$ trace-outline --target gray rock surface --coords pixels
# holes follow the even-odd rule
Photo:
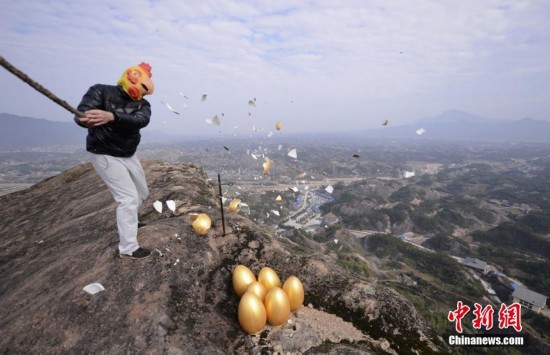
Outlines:
[[[141,246],[159,250],[147,260],[127,260],[118,258],[114,200],[89,163],[79,165],[26,190],[0,197],[0,299],[0,353],[140,353],[163,354],[292,353],[362,353],[399,352],[412,343],[398,344],[404,333],[420,350],[433,347],[430,340],[420,341],[427,328],[411,305],[396,292],[356,276],[335,264],[330,256],[272,235],[269,231],[238,214],[226,214],[227,235],[223,235],[216,187],[209,184],[202,168],[196,165],[144,162],[150,195],[140,210],[140,219],[149,223],[138,231]],[[291,316],[291,322],[279,328],[268,326],[258,335],[250,336],[240,329],[237,316],[238,298],[232,288],[232,269],[239,264],[247,265],[256,275],[262,267],[269,266],[277,272],[282,281],[292,275],[298,276],[303,283],[306,296],[303,307]],[[203,237],[193,232],[188,214],[193,212],[209,213],[214,227]],[[166,209],[160,214],[154,210],[152,203],[156,201],[176,200],[176,213]],[[94,282],[100,282],[106,290],[93,295],[83,292],[82,287]]]

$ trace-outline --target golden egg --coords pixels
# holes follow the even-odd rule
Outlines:
[[[258,275],[258,282],[259,282],[265,287],[266,291],[267,292],[268,292],[274,287],[281,287],[281,282],[278,276],[274,270],[268,267],[263,267],[260,271]]]
[[[268,292],[264,301],[267,317],[267,322],[273,326],[280,326],[286,323],[289,317],[290,313],[290,302],[286,293],[279,287],[274,287]]]
[[[233,272],[233,286],[236,294],[240,297],[246,292],[247,288],[251,283],[256,281],[256,278],[252,272],[249,268],[243,265],[237,265]]]
[[[277,130],[281,130],[282,126],[281,122],[279,121],[277,121],[275,127]]]
[[[246,292],[240,300],[238,308],[238,316],[239,322],[243,330],[250,334],[255,334],[263,330],[266,323],[267,316],[265,307],[261,300],[254,294],[250,292]]]
[[[264,171],[264,175],[270,174],[269,173],[271,169],[272,164],[272,160],[267,157],[265,157],[264,160],[265,160],[263,164]]]
[[[239,199],[234,199],[230,202],[229,207],[229,211],[233,213],[237,213],[239,211],[241,200]]]
[[[200,235],[203,235],[207,233],[211,227],[211,221],[210,217],[206,214],[205,213],[201,213],[195,216],[189,216],[194,220],[192,224],[192,226],[195,232]]]
[[[291,276],[284,282],[283,286],[283,290],[287,295],[289,299],[290,305],[290,309],[293,311],[298,309],[302,306],[304,299],[304,291],[303,286],[300,280],[295,276]]]
[[[265,288],[261,283],[257,281],[253,281],[253,282],[249,284],[245,292],[249,292],[253,293],[259,297],[262,301],[263,302],[267,293],[266,289]]]

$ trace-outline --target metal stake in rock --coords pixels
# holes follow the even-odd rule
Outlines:
[[[222,185],[226,185],[230,187],[233,185],[233,182],[229,182],[225,184],[222,184],[220,174],[218,172],[218,178],[219,196],[220,204],[222,220],[223,234],[224,237],[226,234],[225,225],[225,221],[223,205],[223,200]]]

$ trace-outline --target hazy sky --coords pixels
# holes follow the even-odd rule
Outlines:
[[[152,128],[176,133],[217,132],[247,134],[268,134],[280,119],[284,132],[347,130],[380,127],[385,118],[396,126],[451,109],[458,109],[493,118],[518,119],[525,117],[550,120],[550,1],[470,1],[370,0],[347,1],[228,1],[146,0],[116,1],[112,0],[76,1],[7,0],[2,2],[0,17],[0,55],[76,108],[87,88],[95,83],[114,84],[126,68],[144,61],[151,63],[156,92],[147,98],[153,105]],[[0,112],[65,121],[72,119],[72,115],[5,70],[0,68]],[[222,126],[210,126],[204,121],[218,114]],[[167,102],[182,115],[172,114],[160,101]],[[256,107],[249,106],[248,101],[256,97]],[[200,101],[202,93],[209,93],[205,102]]]

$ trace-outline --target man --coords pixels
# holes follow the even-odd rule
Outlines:
[[[138,158],[135,154],[141,137],[140,129],[146,127],[150,121],[151,109],[149,102],[142,96],[152,94],[154,90],[154,85],[151,79],[151,66],[145,63],[141,63],[126,70],[117,82],[117,86],[97,84],[88,89],[77,109],[85,114],[85,118],[75,116],[74,121],[82,127],[88,128],[86,147],[95,170],[110,190],[118,206],[116,212],[117,224],[120,241],[118,246],[119,256],[140,259],[150,256],[151,251],[140,247],[137,240],[138,226],[138,211],[141,204],[148,196],[148,190],[143,169]]]

